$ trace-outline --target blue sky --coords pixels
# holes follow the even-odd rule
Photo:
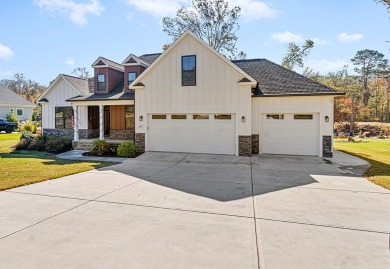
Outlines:
[[[189,6],[191,1],[183,0],[9,0],[0,0],[0,79],[9,78],[14,74],[19,72],[40,83],[46,85],[60,73],[70,74],[75,67],[86,67],[92,72],[91,65],[99,55],[121,63],[131,53],[138,55],[149,53],[161,52],[162,45],[171,42],[171,38],[162,32],[161,17],[172,16],[181,5]],[[286,51],[286,43],[293,41],[301,44],[307,37],[315,40],[315,46],[305,64],[323,73],[340,69],[347,63],[353,69],[349,61],[359,49],[374,49],[383,53],[389,58],[390,43],[384,42],[390,39],[388,32],[390,25],[390,15],[383,6],[377,4],[372,0],[265,0],[229,0],[230,5],[238,5],[242,7],[237,47],[245,52],[249,58],[266,58],[279,64]]]

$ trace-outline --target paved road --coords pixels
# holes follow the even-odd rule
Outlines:
[[[320,158],[291,156],[265,156],[249,158],[211,155],[168,153],[146,153],[138,158],[121,164],[62,178],[0,192],[0,268],[260,268],[390,268],[389,236],[390,230],[390,192],[375,185],[362,178],[350,175]]]

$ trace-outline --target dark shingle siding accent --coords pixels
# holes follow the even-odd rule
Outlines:
[[[248,60],[237,60],[232,62],[257,81],[258,85],[254,93],[254,96],[269,96],[276,95],[274,96],[293,95],[310,95],[333,94],[343,94],[338,91],[316,82],[297,73],[265,59],[252,59]]]

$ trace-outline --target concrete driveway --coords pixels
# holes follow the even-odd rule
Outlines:
[[[317,157],[282,156],[241,157],[171,153],[146,153],[138,158],[121,164],[58,179],[0,192],[0,268],[268,268],[390,268],[389,236],[390,232],[390,192],[375,185],[360,177],[353,176]]]

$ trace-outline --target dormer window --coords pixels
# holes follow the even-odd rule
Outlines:
[[[105,74],[98,74],[97,77],[97,90],[100,91],[105,91],[106,89],[106,85]]]
[[[182,56],[182,86],[196,86],[196,58],[195,54],[190,56]]]
[[[137,73],[135,72],[128,72],[128,85],[129,85],[136,79],[137,75]]]

